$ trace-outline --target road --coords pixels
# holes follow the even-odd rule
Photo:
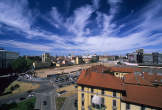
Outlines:
[[[35,109],[46,110],[56,110],[56,105],[55,101],[56,93],[55,89],[50,90],[39,93],[36,93],[36,98]]]
[[[77,109],[74,105],[75,99],[77,99],[77,97],[78,96],[74,95],[72,96],[71,96],[67,98],[66,99],[61,109],[62,110],[77,110]]]

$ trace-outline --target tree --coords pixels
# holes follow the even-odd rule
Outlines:
[[[19,58],[12,62],[11,66],[13,70],[13,71],[18,72],[24,72],[31,68],[33,61],[29,59],[27,59],[23,57],[19,57]]]

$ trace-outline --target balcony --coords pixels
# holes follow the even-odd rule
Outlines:
[[[88,108],[88,110],[105,110],[106,109],[105,105],[98,105],[92,104],[94,105],[90,105]]]
[[[112,106],[112,110],[117,110],[117,107],[116,106]]]

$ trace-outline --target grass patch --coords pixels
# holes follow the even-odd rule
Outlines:
[[[59,110],[60,110],[63,105],[66,98],[64,97],[57,97],[56,100],[56,109]]]
[[[7,95],[11,94],[15,94],[25,92],[31,90],[33,90],[40,87],[40,85],[38,84],[29,83],[25,82],[17,81],[12,82],[8,87],[7,87],[3,93],[3,94],[10,93]]]
[[[35,101],[36,103],[36,99],[37,98],[33,97],[29,99],[27,99],[18,103],[4,104],[0,107],[0,110],[32,110],[34,107]]]

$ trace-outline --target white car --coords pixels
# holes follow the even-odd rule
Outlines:
[[[34,95],[33,94],[29,94],[28,97],[33,97]]]

